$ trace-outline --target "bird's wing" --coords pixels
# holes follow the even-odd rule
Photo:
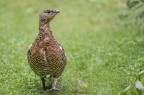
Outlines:
[[[36,65],[41,64],[47,64],[46,56],[46,52],[44,48],[41,48],[33,44],[34,45],[30,46],[28,53],[28,57],[29,61],[33,63],[34,64],[38,64]]]

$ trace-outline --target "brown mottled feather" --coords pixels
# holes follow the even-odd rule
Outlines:
[[[63,48],[62,47],[55,39],[50,28],[49,23],[54,17],[56,14],[54,13],[51,15],[47,13],[46,16],[48,17],[46,18],[40,16],[39,33],[35,41],[30,47],[28,51],[28,61],[31,68],[34,72],[34,73],[42,78],[44,78],[47,76],[45,75],[50,75],[52,77],[57,78],[61,75],[64,70],[66,63],[66,56]]]

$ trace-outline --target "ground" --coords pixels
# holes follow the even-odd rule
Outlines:
[[[127,14],[128,10],[124,0],[76,0],[78,1],[70,0],[31,0],[33,1],[25,0],[5,0],[0,2],[0,32],[0,88],[0,95],[39,95],[43,94],[52,95],[71,95],[75,94],[94,95],[115,95],[122,92],[132,81],[137,73],[144,69],[144,33],[135,25],[130,25],[133,21],[128,19]],[[27,59],[27,51],[30,45],[34,40],[38,33],[39,15],[41,11],[49,8],[53,8],[58,9],[61,11],[55,18],[51,23],[51,27],[56,39],[64,48],[67,55],[68,60],[66,68],[61,77],[59,78],[57,87],[62,90],[57,92],[52,92],[42,93],[41,81],[38,76],[36,76],[30,68]],[[128,92],[129,95],[133,94],[133,89]],[[85,85],[82,85],[81,82],[84,82]]]

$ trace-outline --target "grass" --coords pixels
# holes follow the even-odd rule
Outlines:
[[[29,46],[34,40],[38,32],[38,14],[43,10],[49,8],[55,8],[61,10],[61,13],[57,15],[51,23],[52,30],[56,38],[62,45],[67,53],[68,61],[67,67],[62,75],[59,79],[57,86],[62,90],[58,92],[47,92],[46,95],[71,95],[75,94],[94,95],[114,95],[122,92],[126,87],[124,86],[131,83],[134,77],[139,71],[144,70],[144,32],[139,29],[137,25],[133,26],[129,25],[125,25],[125,23],[129,23],[132,20],[124,20],[119,18],[119,15],[127,10],[124,1],[108,0],[79,0],[75,1],[61,0],[62,1],[54,0],[50,0],[48,1],[44,0],[38,1],[40,0],[28,1],[7,0],[3,1],[0,1],[0,31],[0,81],[0,95],[38,95],[45,94],[41,92],[41,82],[38,76],[35,75],[30,68],[27,61],[27,51]],[[78,80],[84,81],[87,85],[87,88],[79,85]],[[132,88],[127,94],[129,95],[133,95],[134,92]]]

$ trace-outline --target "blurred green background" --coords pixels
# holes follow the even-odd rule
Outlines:
[[[121,94],[126,87],[135,79],[135,75],[139,72],[144,69],[144,36],[143,27],[141,23],[135,20],[131,13],[128,9],[126,5],[126,0],[30,0],[1,0],[0,3],[0,95],[38,95],[42,94],[53,95],[75,95],[79,94],[88,95],[112,95]],[[51,23],[51,27],[56,39],[64,48],[66,52],[68,59],[68,63],[66,68],[61,77],[59,78],[57,87],[62,90],[58,92],[52,92],[42,93],[41,82],[38,76],[36,76],[30,68],[27,59],[27,51],[30,45],[34,40],[38,33],[39,21],[39,13],[46,9],[52,9],[59,9],[61,12],[55,18]],[[135,89],[131,88],[127,93],[127,95],[135,95]],[[86,86],[80,84],[84,82]]]

